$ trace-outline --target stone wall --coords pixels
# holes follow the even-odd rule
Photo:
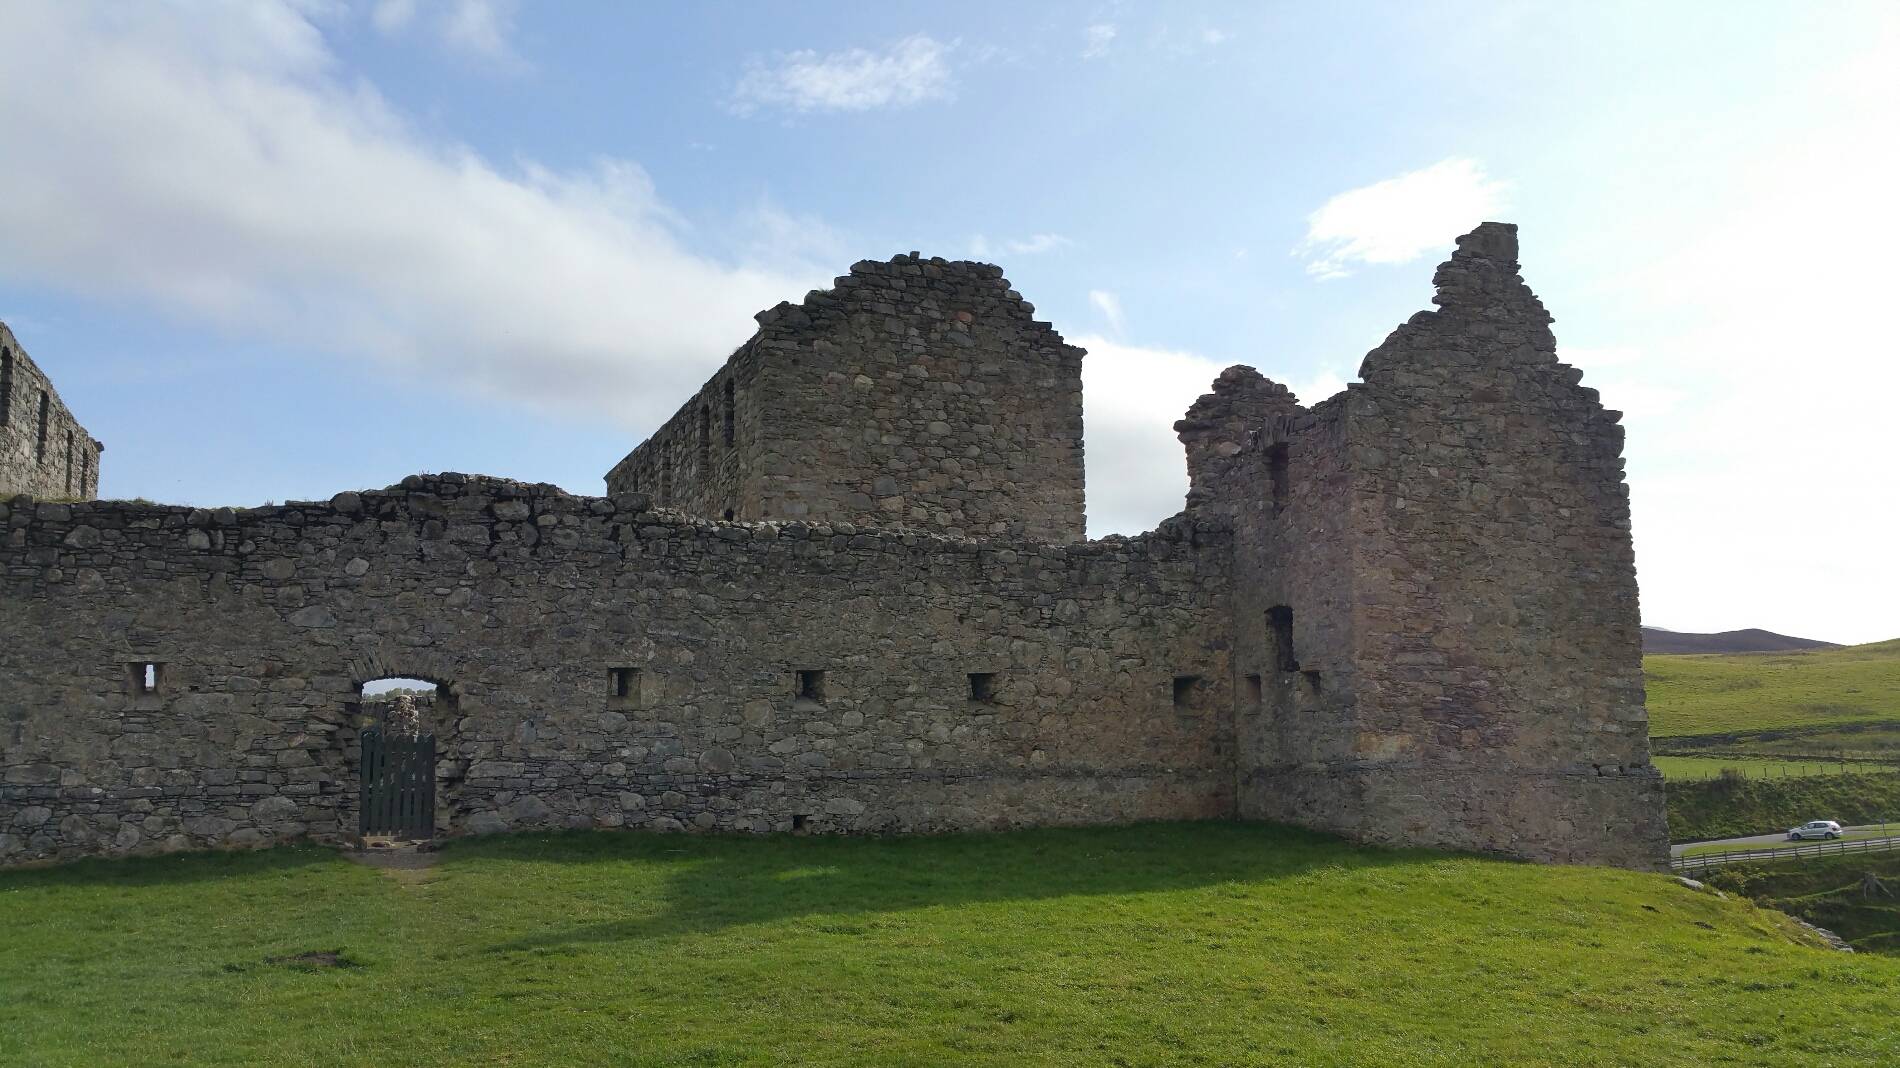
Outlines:
[[[44,498],[90,500],[97,496],[101,443],[93,439],[63,403],[47,375],[30,359],[6,324],[0,322],[0,497],[28,494]]]
[[[1052,542],[1078,541],[1085,533],[1080,349],[1066,345],[992,265],[913,256],[859,263],[832,288],[760,313],[760,330],[690,402],[607,475],[608,492],[655,492],[660,503],[699,515],[829,522]],[[724,413],[729,385],[736,397],[733,441],[727,442]]]
[[[1229,584],[1219,534],[1177,522],[1142,538],[1056,545],[857,530],[850,525],[728,524],[650,510],[644,497],[582,498],[547,488],[446,474],[321,503],[210,511],[115,502],[1,505],[0,603],[0,860],[24,860],[354,833],[359,686],[378,677],[414,677],[442,684],[431,713],[441,754],[439,813],[449,833],[550,826],[627,826],[755,831],[913,831],[1216,816],[1232,811],[1230,675],[1220,621]],[[799,672],[824,673],[801,691]]]

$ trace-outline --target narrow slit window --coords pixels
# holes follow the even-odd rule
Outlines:
[[[1188,712],[1198,709],[1202,680],[1199,675],[1178,675],[1173,678],[1172,691],[1173,706],[1178,711]]]
[[[1288,494],[1289,466],[1288,447],[1286,443],[1282,442],[1269,446],[1267,453],[1272,513],[1277,516],[1285,509]]]
[[[1246,688],[1249,702],[1254,705],[1260,705],[1264,698],[1264,689],[1262,676],[1258,674],[1247,674],[1246,679]]]
[[[10,425],[10,421],[13,386],[13,369],[14,357],[10,348],[0,347],[0,426]]]
[[[38,422],[36,452],[36,462],[43,462],[45,457],[48,433],[49,405],[49,394],[42,389],[38,396]]]
[[[92,494],[89,488],[91,480],[91,455],[89,451],[81,454],[81,468],[79,489],[82,496],[88,496]]]
[[[160,694],[164,680],[163,664],[156,662],[136,662],[128,665],[127,676],[128,688],[133,696],[150,696]]]
[[[1276,670],[1283,672],[1293,672],[1301,669],[1295,653],[1292,608],[1283,605],[1270,608],[1267,614],[1268,629],[1272,644],[1272,649]]]
[[[989,704],[994,702],[997,673],[991,672],[974,672],[968,674],[969,700],[975,703]]]
[[[730,380],[725,383],[723,394],[723,432],[724,444],[729,447],[736,443],[736,401],[735,384]]]
[[[74,438],[72,430],[68,430],[65,434],[65,467],[64,474],[66,495],[70,497],[73,493],[74,463]]]
[[[701,406],[698,433],[699,459],[702,479],[709,470],[710,466],[711,442],[711,415],[709,407]]]
[[[795,674],[795,696],[798,701],[821,705],[826,701],[825,671],[821,670],[798,670]]]

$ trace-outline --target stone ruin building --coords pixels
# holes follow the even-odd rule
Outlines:
[[[0,321],[0,499],[21,494],[56,500],[94,500],[97,495],[100,456],[104,446],[87,432],[63,403],[50,380],[25,353],[10,328]]]
[[[1436,272],[1436,310],[1417,313],[1364,359],[1358,383],[1310,407],[1249,367],[1228,368],[1177,425],[1192,481],[1185,510],[1142,536],[1084,540],[1081,360],[990,265],[906,256],[858,264],[832,288],[759,314],[759,330],[671,420],[609,473],[606,497],[460,474],[415,475],[388,489],[250,510],[16,498],[0,507],[0,863],[355,834],[363,804],[364,683],[399,676],[435,682],[435,699],[415,704],[433,740],[432,830],[445,835],[560,826],[797,833],[933,832],[1035,825],[1220,818],[1284,821],[1369,841],[1656,869],[1666,862],[1661,781],[1648,756],[1635,579],[1618,420],[1556,355],[1550,315],[1519,277],[1515,227],[1485,223]]]

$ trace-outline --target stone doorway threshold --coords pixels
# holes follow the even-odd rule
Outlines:
[[[434,843],[430,841],[412,841],[387,838],[365,838],[361,848],[342,850],[343,855],[353,862],[377,869],[404,883],[417,883],[423,881],[425,874],[435,863]]]

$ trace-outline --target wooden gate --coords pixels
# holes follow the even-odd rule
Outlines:
[[[409,737],[386,734],[381,728],[369,727],[361,732],[362,793],[360,807],[360,833],[365,837],[392,837],[406,839],[427,839],[433,837],[435,794],[435,739],[433,733]]]

